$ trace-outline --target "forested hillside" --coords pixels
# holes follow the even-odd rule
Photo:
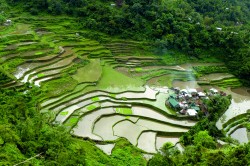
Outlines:
[[[149,40],[154,42],[156,47],[170,49],[178,49],[186,52],[191,56],[195,56],[199,58],[208,57],[211,55],[215,55],[224,60],[232,72],[248,83],[250,70],[249,63],[249,32],[250,2],[247,0],[234,0],[230,1],[212,0],[158,0],[147,0],[141,1],[133,0],[115,1],[100,0],[96,1],[86,0],[36,0],[27,2],[22,0],[12,0],[7,3],[22,10],[27,11],[34,15],[40,15],[47,13],[54,15],[66,14],[78,18],[80,24],[79,28],[86,28],[125,38],[130,38],[138,40]],[[117,4],[113,7],[111,4]]]
[[[173,80],[192,81],[207,74],[227,73],[226,78],[210,80],[206,85],[221,85],[222,89],[244,85],[250,86],[250,0],[113,0],[0,0],[0,165],[57,165],[122,166],[127,165],[138,166],[213,165],[229,166],[234,165],[244,166],[250,164],[250,143],[241,145],[216,127],[216,123],[230,105],[232,100],[232,95],[224,95],[211,97],[203,103],[207,106],[207,114],[199,113],[192,125],[180,126],[183,116],[177,116],[175,111],[166,107],[166,94],[154,91],[156,98],[150,98],[150,93],[140,91],[143,85],[157,78],[165,86],[171,87]],[[118,137],[113,141],[102,141],[78,137],[70,132],[79,119],[94,112],[100,112],[101,104],[110,102],[119,111],[125,111],[110,114],[128,119],[135,116],[130,114],[133,103],[151,106],[148,109],[164,112],[155,103],[171,111],[163,113],[173,122],[177,122],[173,126],[182,130],[176,134],[185,148],[180,152],[172,143],[167,143],[156,153],[147,153],[133,144],[125,137]],[[217,62],[206,66],[198,65],[189,70],[184,67],[170,65],[179,65],[184,62],[192,62],[193,58],[198,63]],[[105,145],[111,143],[115,144],[111,154],[107,155],[94,145]],[[238,120],[249,130],[249,116]],[[66,119],[61,125],[54,122],[57,115]],[[142,154],[151,155],[152,159],[146,161]],[[111,85],[115,90],[123,90],[117,92],[105,89]],[[11,19],[13,24],[5,26],[7,19]],[[73,108],[75,112],[71,116],[65,117]],[[228,126],[233,128],[235,124],[228,121]],[[17,77],[13,74],[18,70],[21,76]],[[79,105],[87,111],[82,113]],[[130,89],[124,89],[123,85]],[[156,121],[163,124],[161,120]],[[122,109],[117,108],[122,105]]]

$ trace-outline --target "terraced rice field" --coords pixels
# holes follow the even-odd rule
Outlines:
[[[250,134],[246,128],[245,123],[250,121],[250,99],[249,88],[240,87],[242,88],[238,88],[230,90],[226,90],[227,93],[232,95],[233,100],[232,98],[231,104],[228,109],[220,118],[216,124],[217,128],[225,131],[226,134],[237,140],[241,143],[245,143],[249,141],[250,139]]]
[[[70,30],[64,26],[65,21],[64,18],[51,19],[48,18],[31,20],[28,21],[21,17],[17,22],[13,31],[7,36],[0,36],[7,41],[1,43],[1,51],[0,55],[1,61],[1,68],[5,69],[13,80],[0,85],[3,88],[11,87],[20,88],[26,84],[39,86],[45,95],[40,101],[40,108],[41,112],[50,112],[54,114],[54,122],[64,125],[68,128],[71,134],[80,138],[86,138],[96,141],[105,143],[105,141],[115,142],[118,138],[123,137],[127,139],[134,145],[141,149],[147,154],[156,153],[165,142],[169,141],[176,144],[181,134],[188,131],[196,122],[188,117],[179,115],[165,107],[165,101],[170,93],[169,88],[174,85],[191,87],[194,83],[197,87],[200,87],[199,81],[207,81],[205,85],[231,85],[222,81],[227,78],[235,79],[233,75],[228,74],[224,75],[203,75],[197,82],[191,65],[167,66],[160,56],[154,55],[150,51],[150,45],[146,43],[127,40],[122,40],[106,38],[100,42],[94,39],[88,38],[87,32],[79,30]],[[110,154],[114,144],[106,145],[99,144],[98,147]],[[75,20],[66,20],[73,25]],[[215,64],[200,64],[193,65],[209,65],[214,66]],[[22,23],[27,21],[27,25]]]

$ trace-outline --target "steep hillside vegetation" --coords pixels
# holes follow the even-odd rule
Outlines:
[[[57,15],[66,14],[77,18],[80,24],[78,28],[86,28],[125,38],[132,38],[138,40],[148,40],[156,44],[154,45],[161,49],[178,49],[186,52],[191,56],[195,56],[201,58],[208,57],[213,54],[226,61],[228,66],[233,73],[237,75],[242,79],[249,83],[249,53],[249,33],[246,32],[249,27],[249,15],[250,17],[249,1],[245,0],[243,1],[235,0],[231,1],[209,0],[202,1],[190,0],[180,0],[174,1],[170,0],[140,1],[135,0],[113,1],[100,0],[96,1],[84,0],[54,0],[50,1],[44,0],[36,0],[27,2],[20,0],[7,1],[12,7],[16,7],[22,10],[30,12],[35,15],[40,15],[46,13]]]
[[[88,0],[14,0],[8,1],[0,0],[0,165],[108,165],[112,166],[137,165],[163,166],[170,165],[249,165],[250,143],[242,145],[225,134],[229,130],[230,134],[239,127],[249,128],[249,113],[242,114],[222,123],[223,130],[219,130],[216,126],[217,121],[230,105],[231,96],[216,95],[202,101],[207,107],[207,113],[201,112],[195,117],[185,116],[166,106],[166,99],[175,92],[169,88],[176,82],[188,82],[199,88],[203,86],[215,86],[223,90],[242,86],[242,83],[249,83],[249,2],[245,0],[218,1],[212,0],[197,1],[193,0],[119,0],[115,1],[101,0],[94,1]],[[182,154],[177,148],[184,147]],[[147,162],[149,157],[154,157]],[[11,23],[5,21],[11,19]]]

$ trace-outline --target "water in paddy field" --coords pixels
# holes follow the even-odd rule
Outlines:
[[[174,145],[179,142],[179,137],[177,137],[171,136],[173,137],[167,136],[157,136],[156,139],[156,146],[157,150],[160,150],[166,142],[170,142]]]
[[[191,89],[189,88],[201,89],[201,88],[197,83],[197,81],[181,81],[175,80],[175,82],[174,80],[172,84],[174,88],[175,87],[179,87],[181,89]]]
[[[228,109],[221,117],[217,123],[216,126],[220,129],[222,129],[222,125],[230,119],[234,117],[242,114],[248,112],[246,111],[250,110],[250,95],[248,91],[250,89],[245,87],[241,87],[239,88],[233,89],[227,88],[229,89],[224,90],[227,94],[231,94],[232,95],[232,99],[231,104]]]
[[[222,125],[232,118],[239,115],[246,113],[250,108],[250,88],[245,87],[233,88],[226,88],[228,89],[218,87],[216,86],[202,86],[198,85],[197,81],[194,78],[194,81],[183,81],[175,80],[171,83],[173,87],[178,87],[181,89],[187,89],[194,88],[200,91],[207,89],[214,88],[224,92],[228,95],[232,95],[232,99],[231,104],[228,109],[220,118],[216,124],[218,128],[218,129],[222,129]],[[232,77],[234,76],[228,73],[214,73],[212,74],[208,74],[203,76],[198,79],[201,80],[207,80],[205,81],[218,80]],[[236,139],[241,143],[246,142],[248,142],[249,138],[247,136],[247,131],[245,128],[241,128],[232,133],[231,136]],[[192,66],[196,66],[205,65],[207,64],[196,63],[198,64],[188,64],[178,65],[182,68],[186,70],[191,70]],[[189,76],[192,77],[192,75]]]
[[[105,145],[100,144],[96,144],[96,146],[102,150],[104,152],[109,155],[111,155],[113,149],[115,145],[116,144],[103,144]]]
[[[155,139],[157,134],[156,132],[146,131],[147,132],[143,132],[139,137],[137,147],[149,153],[157,153],[155,145]]]
[[[248,143],[249,139],[248,132],[246,128],[240,128],[238,129],[231,134],[230,136],[235,139],[239,141],[239,143]]]

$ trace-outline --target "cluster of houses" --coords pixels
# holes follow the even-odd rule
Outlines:
[[[207,114],[207,108],[205,104],[203,104],[202,99],[206,99],[210,98],[207,96],[215,95],[219,94],[219,91],[217,89],[211,88],[208,93],[200,92],[202,91],[199,92],[195,89],[183,89],[179,90],[181,89],[177,87],[175,88],[171,88],[171,89],[173,92],[166,101],[166,105],[170,106],[171,107],[175,110],[179,112],[181,114],[191,116],[195,116],[201,111],[205,114]],[[223,95],[227,95],[225,94],[220,94]]]
[[[12,21],[9,19],[7,19],[3,24],[4,26],[8,26],[12,25]],[[1,25],[1,24],[0,23],[0,25]]]

